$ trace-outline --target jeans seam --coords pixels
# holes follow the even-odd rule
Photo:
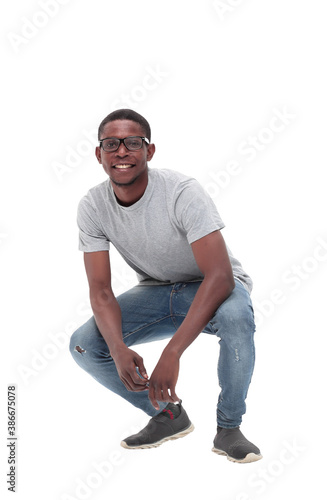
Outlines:
[[[178,329],[178,326],[175,321],[175,317],[184,317],[184,319],[186,315],[184,314],[177,314],[179,313],[173,314],[173,308],[172,306],[173,294],[179,293],[178,292],[186,287],[186,283],[184,283],[177,289],[176,289],[173,287],[170,293],[169,307],[170,309],[170,317],[175,328]]]
[[[169,305],[170,317],[172,317],[172,299],[174,291],[173,287],[170,293]]]
[[[160,322],[166,319],[171,317],[171,315],[170,315],[163,317],[158,320],[154,321],[150,323],[148,323],[137,329],[130,332],[125,336],[123,336],[123,339],[125,339],[129,337],[131,335],[138,332],[143,329]]]
[[[177,317],[181,317],[185,318],[185,315],[181,314],[174,314],[176,315],[171,315],[171,319],[175,328],[178,329],[178,325],[176,324],[175,319]]]

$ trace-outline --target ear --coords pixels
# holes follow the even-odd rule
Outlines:
[[[101,149],[98,145],[95,149],[95,154],[97,159],[100,164],[102,163],[101,156]]]
[[[147,161],[150,161],[152,158],[155,152],[155,144],[149,144],[147,148]]]

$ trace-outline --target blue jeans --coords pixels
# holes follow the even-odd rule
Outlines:
[[[232,293],[220,306],[203,331],[219,337],[220,350],[218,365],[218,378],[221,389],[217,406],[217,424],[225,429],[239,426],[246,409],[245,401],[253,371],[255,358],[254,337],[255,327],[252,303],[249,293],[239,281],[235,279],[235,287]],[[159,286],[138,285],[117,297],[122,313],[122,331],[125,344],[129,347],[139,344],[172,337],[185,317],[201,282],[185,282]],[[151,416],[158,414],[168,403],[159,403],[160,410],[155,410],[148,397],[148,391],[138,392],[128,391],[120,379],[106,343],[97,327],[93,316],[73,334],[70,343],[70,352],[77,363],[100,383],[110,390],[122,397]]]

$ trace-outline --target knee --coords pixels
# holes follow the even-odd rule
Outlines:
[[[74,332],[70,338],[69,349],[74,359],[79,362],[83,359],[84,361],[88,360],[88,364],[99,357],[109,357],[109,352],[108,347],[98,329],[93,317]]]
[[[74,357],[77,352],[81,354],[89,350],[89,346],[91,339],[92,333],[89,327],[89,321],[87,323],[78,328],[72,335],[70,339],[69,348],[70,352]]]
[[[229,331],[233,331],[235,336],[238,333],[242,335],[242,337],[247,333],[252,336],[255,331],[255,327],[254,314],[252,306],[250,303],[243,303],[239,301],[233,303],[225,304],[225,307],[222,307],[218,310],[217,319],[218,332],[224,329]]]
[[[80,353],[85,352],[85,349],[79,344],[83,344],[83,340],[81,337],[80,332],[81,328],[77,329],[72,335],[70,339],[69,348],[69,350],[73,357],[78,351]]]

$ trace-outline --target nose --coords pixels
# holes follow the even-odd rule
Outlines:
[[[116,151],[116,155],[120,157],[123,157],[127,155],[128,153],[128,151],[123,142],[122,141],[119,147]]]

